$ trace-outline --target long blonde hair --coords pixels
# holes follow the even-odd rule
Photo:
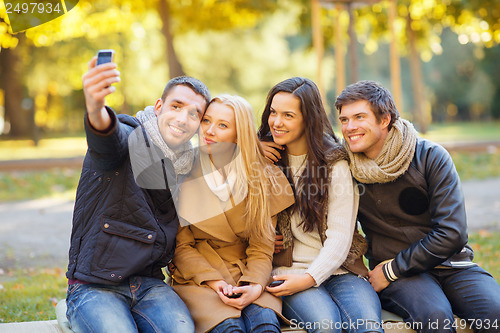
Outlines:
[[[248,190],[245,215],[244,216],[248,237],[263,237],[267,239],[273,238],[274,232],[270,217],[270,209],[267,196],[268,190],[267,186],[268,182],[266,169],[270,166],[264,156],[264,152],[257,137],[253,114],[251,105],[242,97],[228,94],[222,94],[213,98],[210,103],[219,103],[229,107],[234,111],[236,124],[237,142],[241,158],[235,159],[236,166],[237,184],[248,184]]]

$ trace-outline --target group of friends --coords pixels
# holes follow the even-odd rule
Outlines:
[[[419,332],[455,332],[454,314],[467,322],[477,332],[500,332],[500,287],[491,275],[472,261],[474,253],[469,245],[464,201],[460,180],[450,155],[439,145],[419,137],[412,124],[401,118],[389,91],[374,81],[361,81],[347,86],[335,101],[343,137],[342,141],[333,131],[317,86],[308,78],[294,77],[278,83],[269,91],[258,132],[250,104],[240,96],[222,94],[212,98],[204,83],[186,75],[169,81],[157,102],[132,116],[116,113],[105,104],[105,97],[115,91],[113,84],[121,80],[115,62],[97,65],[94,57],[83,79],[86,107],[85,124],[88,146],[77,191],[68,266],[67,316],[73,332],[279,332],[283,323],[302,328],[309,332],[383,332],[381,308],[396,313]],[[358,221],[364,234],[358,233]],[[362,258],[368,259],[369,271]]]

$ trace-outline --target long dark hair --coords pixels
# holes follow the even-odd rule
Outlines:
[[[345,152],[334,132],[323,105],[319,90],[314,82],[309,79],[300,77],[293,77],[275,85],[268,94],[258,133],[260,140],[269,142],[273,140],[268,122],[272,100],[277,93],[284,92],[290,93],[299,98],[302,115],[305,123],[305,134],[308,154],[306,166],[298,181],[297,188],[295,188],[289,164],[286,146],[281,159],[277,164],[283,170],[295,193],[296,202],[291,211],[299,211],[302,221],[303,229],[306,233],[316,229],[321,233],[327,207],[329,179],[332,162],[341,158],[345,158]]]

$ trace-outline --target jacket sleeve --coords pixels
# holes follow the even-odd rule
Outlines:
[[[424,176],[428,186],[430,221],[432,229],[425,237],[414,243],[407,249],[399,253],[393,261],[389,263],[393,279],[402,276],[409,276],[429,270],[440,264],[456,253],[460,252],[468,240],[465,206],[460,180],[450,155],[444,148],[436,144],[423,140],[421,149],[416,150],[416,167]]]
[[[92,127],[89,121],[87,113],[85,116],[85,129],[87,137],[88,151],[93,161],[99,169],[106,170],[111,170],[120,166],[128,155],[128,137],[134,128],[119,121],[118,122],[117,116],[111,108],[106,107],[112,122],[111,126],[104,132],[99,131]]]
[[[196,242],[193,234],[189,226],[184,226],[179,229],[176,238],[176,247],[173,261],[181,276],[186,280],[192,280],[198,285],[211,280],[224,280],[222,274],[212,266],[196,248]]]

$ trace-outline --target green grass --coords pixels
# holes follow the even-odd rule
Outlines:
[[[76,188],[80,175],[80,169],[60,168],[54,168],[49,170],[37,171],[9,172],[0,172],[0,202],[34,199],[45,197],[61,197],[70,199],[75,198]]]
[[[498,240],[500,236],[500,232],[491,232],[484,230],[474,233],[469,234],[469,243],[474,250],[475,254],[474,262],[478,263],[483,268],[492,274],[500,284],[500,262],[497,260],[500,256],[500,243]]]
[[[0,161],[5,160],[31,159],[48,158],[58,158],[82,156],[85,154],[87,147],[87,143],[85,137],[65,137],[61,138],[52,138],[40,140],[38,146],[34,146],[33,141],[29,140],[0,140]]]
[[[0,323],[30,321],[48,320],[55,319],[55,306],[59,300],[65,298],[67,285],[67,281],[64,275],[64,270],[60,268],[53,269],[41,269],[37,270],[29,269],[18,270],[11,272],[4,272],[0,276]]]
[[[479,141],[500,141],[500,121],[493,121],[491,122],[476,122],[458,123],[436,124],[431,124],[427,133],[422,136],[428,139],[439,143],[448,142]]]
[[[461,180],[480,179],[491,178],[500,176],[500,150],[493,153],[453,152],[451,155],[461,179]]]

